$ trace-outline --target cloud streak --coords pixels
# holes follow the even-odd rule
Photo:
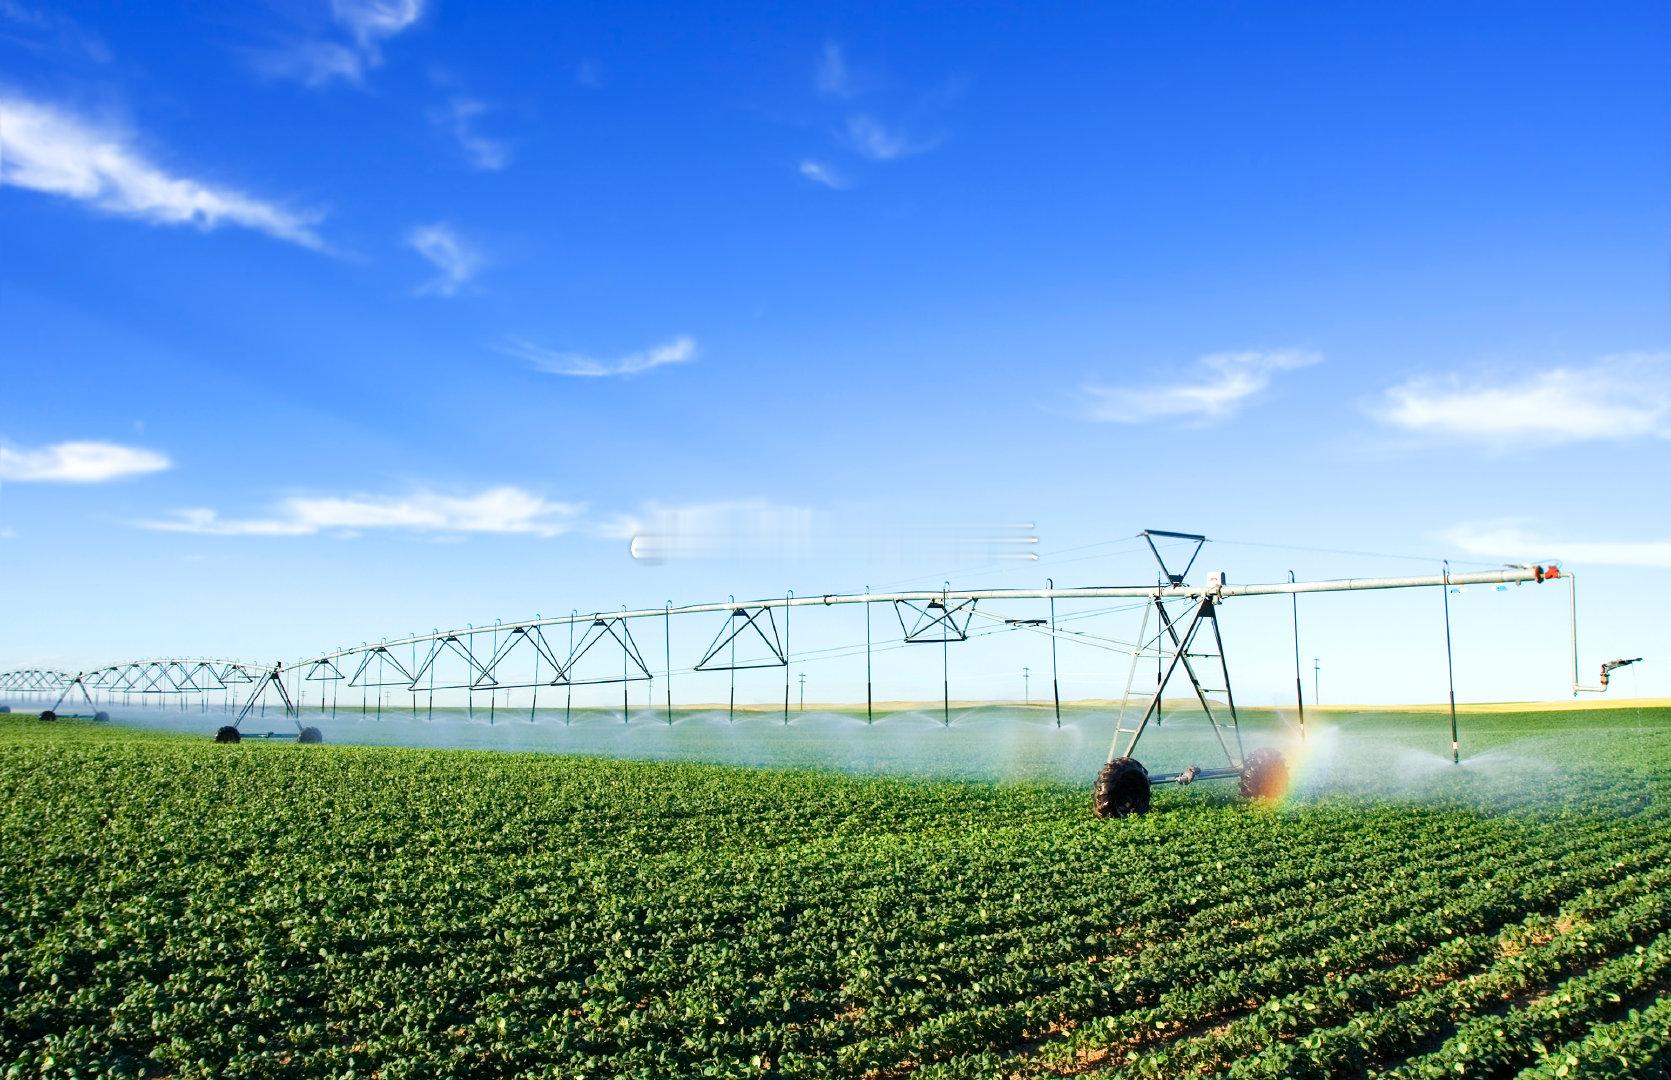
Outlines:
[[[465,240],[451,227],[443,222],[415,227],[407,236],[407,244],[438,270],[438,276],[418,286],[416,292],[420,295],[454,296],[486,265],[480,250]]]
[[[70,441],[32,449],[0,446],[0,480],[15,482],[99,483],[168,470],[172,464],[168,457],[153,450],[97,441]]]
[[[851,149],[862,156],[878,162],[890,161],[932,150],[938,140],[920,140],[911,136],[902,129],[886,125],[866,114],[855,114],[846,119],[846,141]]]
[[[798,169],[801,176],[813,182],[835,190],[841,190],[848,186],[846,180],[825,163],[816,160],[808,159],[800,162]]]
[[[1322,358],[1319,354],[1297,350],[1228,352],[1208,355],[1198,360],[1198,377],[1186,382],[1135,387],[1115,387],[1093,384],[1083,388],[1090,401],[1086,412],[1091,419],[1106,422],[1131,424],[1165,420],[1183,420],[1208,423],[1231,417],[1251,399],[1268,388],[1277,373],[1317,364]]]
[[[934,126],[934,118],[961,95],[964,83],[956,78],[918,96],[915,102],[902,111],[876,100],[883,81],[850,65],[843,47],[836,41],[826,41],[813,68],[813,83],[818,94],[846,113],[830,135],[843,151],[880,164],[935,150],[944,140],[944,134],[921,135],[922,129]],[[805,178],[832,188],[846,187],[844,178],[822,161],[803,159],[799,168]],[[856,103],[858,98],[866,98],[870,105],[861,109]],[[890,117],[887,121],[878,118],[878,110]]]
[[[1444,534],[1446,540],[1464,552],[1487,558],[1501,558],[1517,562],[1532,562],[1560,558],[1579,565],[1601,565],[1671,569],[1671,539],[1639,541],[1633,540],[1593,540],[1552,538],[1530,532],[1517,522],[1504,521],[1460,525]]]
[[[825,43],[815,70],[815,84],[820,94],[837,98],[848,98],[854,96],[855,92],[853,76],[846,62],[843,50],[839,43],[831,41]]]
[[[687,336],[680,336],[638,352],[611,359],[598,358],[582,354],[552,350],[515,338],[508,340],[502,350],[523,359],[537,370],[552,374],[575,377],[605,377],[638,375],[663,366],[686,363],[696,359],[698,352],[695,341]]]
[[[269,77],[294,79],[312,88],[323,88],[339,80],[356,85],[362,83],[368,70],[382,65],[382,43],[416,24],[423,15],[423,0],[332,0],[332,19],[351,41],[311,39],[258,54],[255,58],[256,69]]]
[[[415,24],[423,13],[423,0],[332,0],[332,15],[338,23],[348,30],[362,50],[375,51],[383,40],[398,34]]]
[[[476,127],[477,118],[490,111],[491,107],[480,100],[464,96],[452,96],[445,106],[431,111],[429,117],[432,124],[452,137],[473,167],[482,171],[496,171],[504,169],[510,164],[512,156],[510,145],[504,141],[481,134]]]
[[[365,531],[399,531],[428,534],[518,534],[547,538],[569,533],[585,510],[584,504],[551,501],[515,486],[500,486],[462,497],[423,491],[401,496],[293,497],[282,501],[270,516],[228,520],[209,508],[181,509],[164,518],[134,522],[138,527],[154,531],[200,535],[289,537],[331,533],[356,534]]]
[[[13,0],[0,0],[0,17],[11,29],[0,34],[11,42],[37,52],[53,52],[77,55],[95,63],[108,63],[111,59],[110,49],[101,39],[83,30],[75,21],[64,15]]]
[[[191,225],[208,231],[226,225],[250,229],[312,250],[325,251],[327,246],[314,229],[320,215],[294,211],[235,190],[176,175],[149,161],[122,135],[99,129],[57,108],[16,97],[0,97],[0,183],[70,199],[102,212],[162,225]]]
[[[1510,377],[1466,379],[1456,374],[1418,378],[1388,389],[1370,411],[1383,423],[1414,433],[1453,440],[1481,442],[1501,447],[1671,437],[1671,355],[1663,353],[1632,353],[1605,357],[1581,368],[1561,367]]]

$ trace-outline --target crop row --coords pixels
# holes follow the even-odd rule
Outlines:
[[[1553,874],[1543,858],[1519,860],[1511,849],[1485,850],[1459,857],[1439,874],[1409,865],[1403,874],[1391,874],[1381,888],[1367,892],[1288,933],[1272,934],[1253,955],[1195,953],[1192,969],[1174,965],[1165,948],[1154,950],[1149,989],[1163,991],[1153,1004],[1145,1004],[1150,995],[1138,995],[1133,1007],[1084,1025],[1066,1039],[1045,1046],[1036,1054],[1034,1069],[1071,1070],[1110,1055],[1131,1055],[1144,1045],[1167,1041],[1191,1026],[1218,1021],[1259,1008],[1266,999],[1300,986],[1404,961],[1463,933],[1497,927],[1537,911],[1549,911],[1562,901],[1638,867],[1655,865],[1653,859],[1616,840],[1598,844],[1564,862],[1564,869]],[[1412,895],[1438,897],[1436,905],[1398,916]],[[1479,888],[1467,887],[1480,878],[1482,860],[1492,867]]]
[[[1518,1073],[1519,1080],[1564,1080],[1569,1077],[1628,1080],[1671,1074],[1671,996],[1662,995],[1657,1001],[1641,1009],[1632,1009],[1624,1019],[1592,1028],[1586,1035],[1543,1054],[1538,1062]]]
[[[1647,944],[1610,959],[1594,969],[1574,977],[1549,992],[1501,1014],[1489,1014],[1461,1026],[1440,1048],[1387,1073],[1390,1078],[1442,1077],[1466,1073],[1497,1074],[1547,1057],[1549,1046],[1585,1033],[1597,1024],[1623,1011],[1627,1004],[1646,997],[1649,1002],[1671,989],[1671,938],[1663,934]]]
[[[503,755],[267,745],[212,747],[161,740],[0,744],[0,827],[20,857],[0,863],[1,1060],[24,1072],[215,1075],[379,1073],[383,1076],[609,1075],[956,1076],[1111,1071],[1329,1070],[1457,1050],[1470,1019],[1513,1018],[1542,992],[1573,993],[1600,1023],[1649,998],[1659,967],[1631,977],[1625,957],[1656,957],[1653,929],[1671,895],[1665,804],[1656,795],[1625,815],[1580,813],[1567,802],[1528,813],[1333,800],[1273,811],[1211,802],[1116,825],[1088,818],[1082,792],[1047,787],[857,781],[824,775]],[[1582,1033],[1538,1011],[1522,1022],[1551,1045]],[[1347,1007],[1391,1028],[1364,1036],[1347,1020]],[[1594,780],[1610,803],[1630,798]]]

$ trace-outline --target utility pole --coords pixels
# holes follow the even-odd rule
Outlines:
[[[1024,705],[1030,705],[1030,667],[1023,666],[1024,692]]]
[[[805,691],[806,675],[804,672],[799,674],[800,697],[799,698],[799,711],[804,712],[805,704]]]
[[[1320,705],[1320,660],[1314,657],[1314,705]]]

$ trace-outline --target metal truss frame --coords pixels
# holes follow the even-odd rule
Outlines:
[[[630,631],[627,615],[591,616],[592,621],[575,645],[563,669],[562,684],[574,686],[621,684],[648,681],[653,677]],[[613,639],[621,648],[623,656],[623,673],[621,677],[610,676],[575,680],[571,674],[580,660],[606,637]]]
[[[340,670],[331,659],[321,659],[311,663],[303,677],[304,681],[339,681],[345,678]]]
[[[693,667],[693,671],[737,671],[788,666],[789,661],[770,606],[735,606],[699,661]],[[752,628],[755,637],[770,651],[770,659],[747,660],[740,664],[735,661],[735,647],[739,637]],[[725,663],[715,663],[716,658],[730,646],[731,661]],[[765,616],[765,624],[761,623],[761,616]]]
[[[299,732],[303,729],[298,709],[285,684],[284,678],[286,670],[281,663],[267,670],[254,682],[250,695],[243,705],[232,725],[235,728],[241,728],[242,723],[257,706],[263,694],[269,687],[275,690],[287,717],[295,723]]]
[[[473,649],[465,647],[460,638],[467,634],[448,633],[433,640],[430,651],[414,673],[410,688],[418,689],[425,673],[432,669],[443,652],[450,652],[464,660],[472,677],[470,681],[462,683],[440,683],[432,682],[422,685],[429,690],[460,689],[470,690],[482,688],[482,681],[485,677],[491,685],[491,677],[486,668],[475,657]]]
[[[906,599],[894,600],[893,607],[907,644],[941,644],[968,640],[969,628],[974,616],[977,600],[973,598],[952,601],[943,596],[922,602]],[[914,621],[908,626],[902,613],[908,609],[915,613]]]
[[[547,641],[541,627],[514,625],[508,628],[508,637],[483,667],[483,674],[471,689],[507,689],[557,685],[565,682],[565,666]],[[527,682],[506,682],[499,679],[497,673],[500,666],[518,646],[524,644],[531,645],[534,651],[534,680]],[[539,660],[542,656],[549,663],[553,672],[552,679],[539,679]]]
[[[346,684],[351,687],[374,688],[397,686],[413,689],[417,684],[412,675],[393,653],[383,643],[365,648],[361,655],[360,663]],[[403,678],[385,681],[382,677],[384,665],[393,665]],[[365,681],[364,676],[374,659],[378,662],[378,681]]]

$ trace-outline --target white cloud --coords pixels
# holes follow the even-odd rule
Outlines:
[[[302,523],[275,518],[265,519],[222,520],[214,510],[205,508],[175,510],[169,518],[136,521],[138,527],[155,531],[224,536],[289,536],[310,534],[318,530]]]
[[[1466,380],[1456,375],[1418,378],[1387,390],[1373,411],[1383,422],[1417,433],[1498,444],[1551,444],[1595,440],[1618,440],[1649,437],[1671,437],[1671,355],[1663,353],[1634,353],[1605,357],[1583,368],[1560,367],[1507,378]]]
[[[484,259],[479,250],[459,236],[455,230],[442,222],[415,228],[408,234],[407,243],[439,271],[438,276],[418,287],[417,292],[422,295],[454,296],[484,267]]]
[[[816,86],[820,93],[830,97],[847,98],[854,95],[853,79],[846,63],[842,47],[836,42],[827,42],[821,52],[815,75]]]
[[[169,458],[156,451],[97,441],[76,441],[55,444],[35,449],[24,449],[0,446],[0,479],[16,482],[96,483],[166,470],[172,466]]]
[[[354,84],[362,82],[367,71],[382,64],[382,42],[412,27],[423,16],[423,0],[332,0],[332,17],[351,39],[351,43],[313,39],[299,41],[286,47],[259,53],[255,56],[256,68],[269,77],[296,79],[313,88],[325,87],[338,80]]]
[[[458,144],[473,167],[483,171],[495,171],[505,168],[511,161],[511,150],[508,142],[483,135],[474,127],[476,118],[491,110],[489,105],[479,100],[463,96],[452,96],[444,108],[432,110],[429,115],[431,123],[448,133]]]
[[[337,22],[348,30],[362,50],[375,50],[383,39],[394,36],[414,25],[423,13],[423,0],[332,0],[333,15]]]
[[[847,142],[852,149],[863,156],[878,161],[887,161],[933,149],[934,142],[914,139],[901,129],[888,127],[869,115],[855,114],[847,118]]]
[[[601,359],[576,353],[562,352],[540,347],[521,339],[509,339],[504,346],[504,351],[525,360],[537,369],[552,374],[581,377],[601,377],[639,374],[661,366],[684,363],[695,359],[698,353],[695,341],[685,335],[636,353],[612,359]]]
[[[838,190],[847,187],[847,181],[826,164],[812,159],[801,161],[797,169],[802,176],[816,183]]]
[[[299,536],[330,532],[352,533],[367,530],[397,530],[421,533],[459,534],[476,533],[518,534],[551,537],[571,531],[585,508],[583,504],[554,502],[513,486],[501,486],[468,496],[452,496],[423,491],[403,496],[294,497],[282,501],[272,516],[227,520],[208,508],[183,509],[165,518],[135,522],[140,527],[156,531],[225,536]]]
[[[1276,373],[1319,363],[1319,354],[1296,350],[1215,353],[1199,359],[1200,376],[1188,382],[1142,387],[1087,386],[1084,391],[1092,400],[1087,413],[1094,420],[1121,423],[1139,423],[1157,420],[1180,419],[1208,422],[1232,416],[1246,401],[1267,388]]]
[[[0,97],[0,182],[79,201],[102,211],[158,224],[194,225],[207,230],[226,224],[244,227],[317,251],[327,247],[313,228],[320,215],[292,211],[234,190],[168,173],[149,161],[120,134],[100,130],[56,108],[14,97]]]
[[[1660,568],[1671,568],[1671,539],[1642,541],[1561,539],[1533,534],[1515,522],[1492,522],[1460,525],[1444,534],[1446,540],[1464,552],[1488,558],[1500,558],[1517,562],[1535,562],[1561,558],[1576,568],[1585,565],[1603,565]]]

